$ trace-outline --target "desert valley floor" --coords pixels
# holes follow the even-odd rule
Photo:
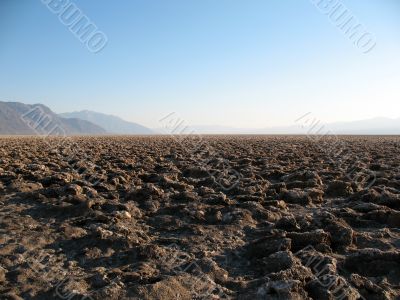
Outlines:
[[[344,136],[339,137],[297,136],[163,136],[157,137],[75,137],[71,138],[29,137],[0,137],[0,299],[293,299],[400,299],[400,137]]]

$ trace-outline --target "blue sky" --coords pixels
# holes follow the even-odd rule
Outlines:
[[[326,122],[356,120],[380,116],[389,117],[400,117],[400,36],[400,4],[397,0],[367,1],[341,1],[349,10],[376,39],[376,47],[365,55],[310,0],[248,0],[172,0],[78,1],[74,2],[108,38],[107,46],[98,53],[91,53],[40,0],[0,0],[0,100],[46,104],[58,113],[86,109],[120,116],[150,127],[159,127],[159,119],[172,112],[179,114],[190,125],[218,125],[250,128],[290,125],[299,117],[309,112]]]

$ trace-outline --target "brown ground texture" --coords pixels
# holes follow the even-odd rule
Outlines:
[[[80,137],[68,138],[0,137],[0,299],[361,299],[400,299],[400,137],[393,137],[219,136],[193,137]]]

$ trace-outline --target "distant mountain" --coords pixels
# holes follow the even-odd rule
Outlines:
[[[128,134],[126,135],[135,134],[141,134],[145,135],[154,133],[152,130],[136,123],[126,121],[118,117],[101,113],[85,110],[84,111],[65,113],[59,115],[65,118],[77,118],[89,121],[100,126],[105,129],[108,133],[115,134]]]
[[[347,122],[325,123],[320,122],[315,125],[311,120],[304,119],[294,123],[294,125],[286,126],[263,128],[238,128],[225,126],[199,125],[188,126],[183,133],[204,134],[307,134],[319,134],[323,135],[327,134],[336,135],[346,134],[363,135],[400,135],[400,118],[393,119],[380,117],[371,119]],[[161,134],[170,134],[168,128],[157,128],[156,131]]]
[[[343,134],[393,134],[397,135],[400,134],[400,118],[395,118],[395,119],[379,117],[380,118],[376,118],[364,120],[349,122],[341,122],[329,124],[328,125],[334,133]]]
[[[343,134],[346,135],[400,135],[400,118],[395,118],[395,119],[379,117],[380,118],[375,118],[355,121],[328,123],[314,123],[305,119],[305,122],[299,121],[295,125],[284,127],[267,128],[259,131],[268,134],[268,133],[275,134],[317,134],[326,135],[324,134],[339,135]]]
[[[53,112],[47,107],[41,104],[30,105],[17,102],[4,102],[0,101],[0,134],[5,135],[56,135],[60,136],[67,135],[89,135],[106,134],[105,130],[99,126],[87,121],[79,119],[66,119],[59,116]]]
[[[170,134],[173,135],[177,135],[181,134],[185,135],[196,134],[249,134],[254,133],[257,129],[238,128],[226,126],[214,125],[195,125],[191,126],[187,124],[176,127],[172,126],[169,128],[168,126],[155,128],[153,130],[159,134],[166,135]]]
[[[163,134],[178,134],[180,130],[176,130],[165,128],[159,128],[152,130],[136,123],[126,121],[118,117],[86,110],[78,112],[64,113],[58,115],[42,104],[29,105],[17,102],[4,102],[0,101],[0,134],[5,135],[39,135],[87,135],[110,134],[123,134],[130,135],[134,134],[147,135],[156,133]],[[337,134],[396,135],[400,135],[400,118],[393,119],[387,118],[376,118],[349,122],[323,123],[318,123],[314,128],[311,120],[304,119],[287,126],[264,128],[237,128],[225,126],[211,126],[207,125],[191,126],[186,127],[183,134],[323,134]]]

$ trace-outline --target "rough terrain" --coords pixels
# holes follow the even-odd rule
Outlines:
[[[79,137],[70,138],[0,137],[0,299],[355,299],[400,299],[400,137],[365,137],[211,136],[205,137]]]

